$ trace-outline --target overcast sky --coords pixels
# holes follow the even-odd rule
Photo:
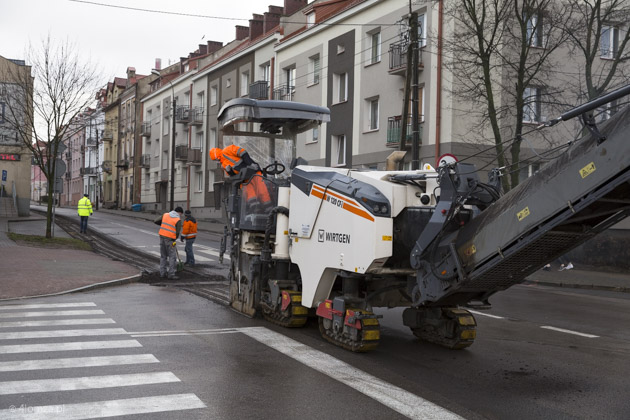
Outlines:
[[[226,43],[235,38],[235,25],[248,26],[253,13],[262,14],[268,10],[268,5],[283,6],[285,0],[181,0],[177,1],[155,0],[106,0],[90,2],[76,2],[68,0],[0,0],[0,55],[6,58],[23,59],[29,42],[37,44],[49,34],[56,40],[68,40],[78,48],[82,55],[96,63],[102,68],[104,76],[110,80],[114,76],[125,77],[127,66],[135,67],[138,74],[149,74],[155,63],[155,58],[161,58],[163,68],[198,48],[198,44],[211,40]],[[219,17],[224,19],[182,16],[147,12],[101,6],[96,4],[120,6],[196,15]]]

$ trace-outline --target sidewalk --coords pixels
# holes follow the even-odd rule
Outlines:
[[[30,247],[20,246],[8,238],[7,233],[11,232],[29,235],[45,236],[46,226],[46,218],[32,213],[30,217],[10,218],[0,218],[0,270],[2,277],[0,284],[0,300],[4,300],[43,295],[56,294],[115,284],[122,284],[140,279],[140,274],[137,269],[121,262],[114,261],[90,251],[53,248]],[[71,237],[56,225],[54,231],[55,237]]]

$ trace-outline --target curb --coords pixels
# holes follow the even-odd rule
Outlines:
[[[37,298],[57,296],[78,292],[102,288],[127,284],[139,282],[143,275],[141,274],[136,275],[120,279],[111,280],[92,284],[65,291],[57,292],[53,293],[29,296],[25,296],[12,298],[8,298],[0,299],[0,302]]]
[[[630,287],[619,287],[607,286],[589,285],[579,284],[559,283],[549,282],[530,280],[526,280],[519,284],[534,285],[551,287],[562,288],[569,288],[591,290],[611,291],[614,292],[630,293]]]

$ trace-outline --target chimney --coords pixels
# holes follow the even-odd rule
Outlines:
[[[264,14],[264,18],[263,33],[267,33],[274,28],[279,24],[283,9],[277,6],[269,6],[269,11]]]
[[[127,70],[127,79],[129,80],[135,78],[136,70],[134,67],[128,67]]]
[[[284,0],[284,16],[289,16],[293,14],[307,5],[308,1],[309,0]]]
[[[258,14],[253,14],[253,19],[249,19],[249,39],[252,40],[258,37],[263,34],[263,28],[264,24],[263,20],[263,16]]]
[[[198,50],[200,55],[206,55],[208,52],[208,48],[206,44],[199,44],[199,48]]]
[[[155,69],[157,70],[161,70],[161,60],[160,58],[156,58],[155,61]]]
[[[241,40],[246,39],[249,35],[249,27],[242,26],[238,25],[235,26],[236,30],[236,40],[240,41]]]
[[[208,46],[207,53],[210,54],[211,54],[219,50],[223,47],[223,43],[222,42],[214,41],[207,41],[207,48]]]

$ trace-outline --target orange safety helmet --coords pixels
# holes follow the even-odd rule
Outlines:
[[[210,148],[209,155],[210,159],[213,160],[217,161],[221,159],[222,155],[223,154],[221,149],[219,148],[212,148],[211,150]]]

